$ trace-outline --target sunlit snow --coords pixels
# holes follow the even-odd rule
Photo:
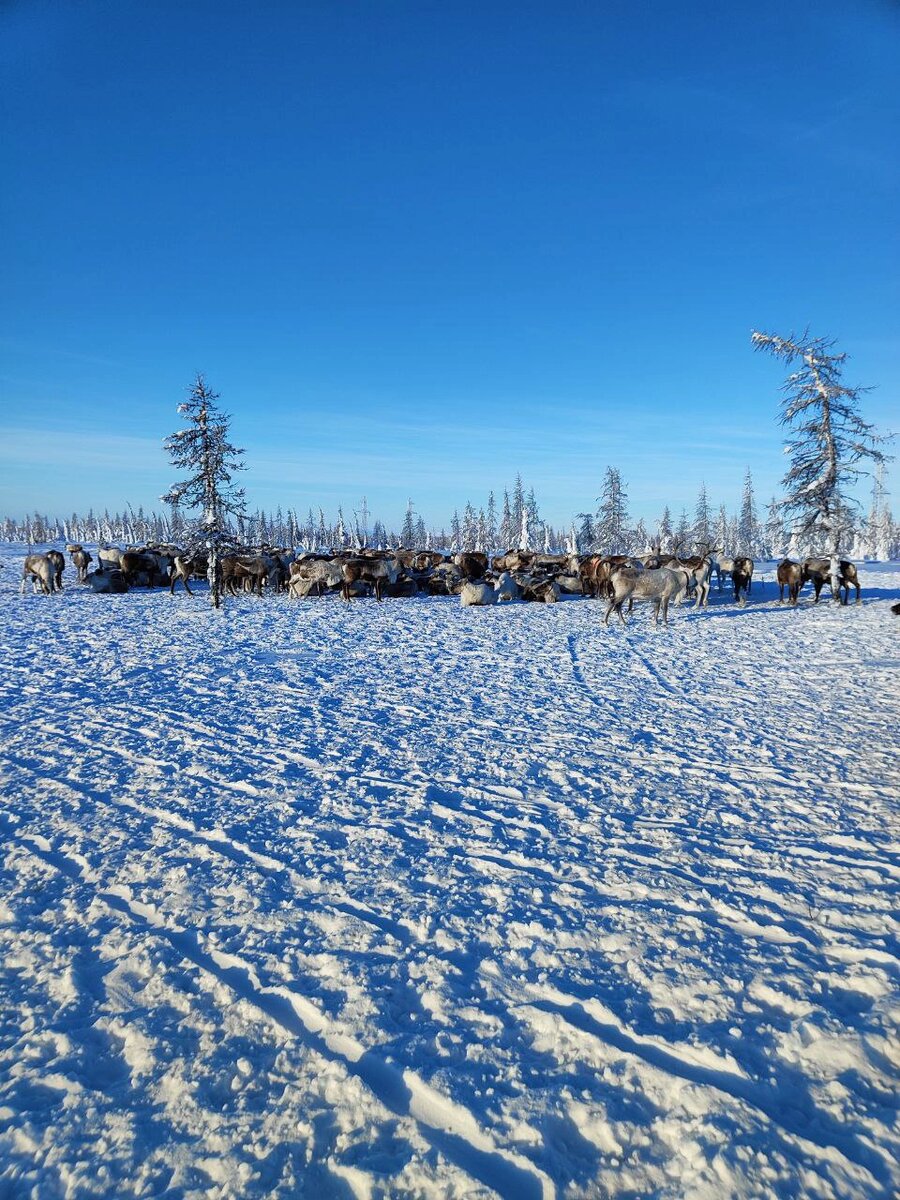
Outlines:
[[[455,598],[360,601],[237,598],[217,614],[202,600],[160,592],[96,597],[70,579],[61,596],[19,595],[22,547],[0,551],[0,834],[0,1195],[14,1197],[508,1197],[886,1197],[900,1190],[898,1107],[898,697],[900,568],[861,566],[864,605],[778,607],[770,564],[742,609],[714,590],[710,610],[675,609],[665,630],[638,608],[628,629],[603,627],[597,601],[463,608]]]

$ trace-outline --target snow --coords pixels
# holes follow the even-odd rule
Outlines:
[[[641,607],[627,630],[603,627],[596,601],[462,608],[454,598],[375,601],[236,599],[216,614],[203,600],[160,592],[97,597],[68,579],[61,596],[17,595],[23,549],[2,547],[0,578],[0,1195],[14,1197],[504,1197],[515,1200],[561,1197],[889,1197],[900,1189],[897,893],[900,888],[897,697],[900,567],[861,567],[864,605],[778,607],[770,566],[743,609],[719,599],[701,614],[682,606],[657,631]]]

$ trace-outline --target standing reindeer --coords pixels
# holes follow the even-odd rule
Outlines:
[[[776,570],[776,576],[780,594],[779,599],[779,604],[783,604],[785,588],[788,588],[789,601],[791,605],[797,606],[799,594],[804,579],[802,566],[798,563],[786,558],[779,563]]]
[[[835,601],[839,601],[846,605],[849,601],[850,586],[855,587],[855,604],[861,603],[861,591],[856,565],[847,560],[838,560],[837,570],[833,573],[831,560],[826,557],[812,557],[804,560],[802,567],[803,573],[803,582],[812,581],[815,594],[815,603],[818,603],[822,588],[827,583],[834,590],[832,575],[836,573],[838,585],[838,594],[834,596]]]
[[[30,579],[35,589],[39,583],[41,592],[46,595],[50,595],[55,589],[56,573],[57,569],[55,563],[48,554],[37,553],[26,556],[23,566],[23,574],[20,589],[20,594],[24,595],[26,583]]]
[[[72,562],[76,569],[77,573],[77,581],[82,584],[86,582],[88,570],[88,567],[92,560],[92,556],[79,544],[67,546]]]
[[[753,560],[745,557],[738,557],[733,560],[733,566],[731,574],[735,601],[740,604],[745,604],[749,593],[753,570]]]

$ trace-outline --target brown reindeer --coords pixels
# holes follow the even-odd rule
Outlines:
[[[803,560],[803,582],[812,581],[815,594],[815,603],[818,603],[823,586],[827,584],[833,589],[831,577],[831,560],[826,557],[813,557]],[[855,587],[855,604],[861,603],[861,591],[856,565],[847,560],[838,560],[838,595],[833,598],[845,605],[849,602],[850,585]]]
[[[345,601],[350,602],[352,585],[359,583],[368,583],[373,585],[376,598],[381,603],[384,594],[385,584],[396,584],[400,574],[400,566],[394,560],[355,557],[345,560],[342,565],[343,578],[342,595]]]
[[[740,604],[745,604],[750,590],[754,561],[745,557],[735,557],[731,574],[735,601]]]
[[[46,557],[52,562],[54,569],[54,581],[53,579],[54,590],[61,591],[63,587],[62,582],[62,577],[65,565],[65,558],[62,552],[55,550],[50,550],[46,552]]]
[[[533,552],[520,550],[510,550],[506,554],[495,556],[491,561],[492,568],[499,573],[506,571],[516,572],[528,570],[531,566],[536,556]]]
[[[185,590],[189,596],[194,597],[189,585],[189,580],[195,568],[197,557],[188,558],[180,554],[174,554],[172,558],[172,568],[170,576],[170,594],[174,596],[176,583],[179,579],[183,584]]]
[[[784,603],[785,588],[787,587],[790,605],[797,606],[799,593],[803,583],[803,567],[798,563],[786,558],[779,563],[776,570],[776,577],[780,592],[779,604]]]
[[[271,564],[265,558],[258,556],[246,556],[228,555],[221,560],[223,586],[231,596],[237,596],[239,587],[252,593],[262,596],[263,583],[269,579]]]
[[[481,552],[463,552],[456,555],[454,561],[459,567],[465,579],[472,582],[483,579],[488,567],[488,556]]]
[[[82,584],[86,582],[89,564],[93,561],[92,556],[79,545],[67,546],[73,564],[76,569],[78,582]]]
[[[122,553],[119,567],[130,587],[142,586],[150,588],[169,584],[168,559],[149,551],[129,551]]]

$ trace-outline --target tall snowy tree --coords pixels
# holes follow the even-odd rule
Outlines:
[[[582,554],[588,554],[596,548],[596,532],[592,513],[582,512],[576,515],[579,522],[577,536],[577,551]]]
[[[870,510],[865,522],[864,555],[884,562],[889,557],[891,537],[891,518],[887,500],[887,493],[884,482],[884,464],[880,463],[876,470],[873,484]]]
[[[678,525],[674,534],[676,544],[680,555],[685,556],[690,553],[691,533],[691,525],[686,508],[682,508]]]
[[[605,473],[595,528],[599,551],[605,554],[620,554],[628,551],[630,539],[628,528],[627,495],[620,473],[615,467],[608,466]]]
[[[514,539],[519,536],[522,527],[523,511],[525,507],[525,498],[524,487],[521,474],[517,473],[514,486],[512,501],[512,526]]]
[[[866,389],[846,386],[841,380],[847,353],[831,353],[835,340],[809,337],[808,331],[798,339],[755,331],[751,338],[754,348],[768,352],[795,368],[783,384],[780,423],[790,431],[785,450],[790,456],[791,465],[782,482],[787,491],[783,503],[798,535],[821,540],[826,553],[836,562],[846,535],[848,518],[859,506],[850,491],[862,474],[868,473],[862,464],[878,465],[888,458],[880,446],[885,441],[860,414],[860,397]],[[836,600],[840,589],[833,587]]]
[[[189,542],[204,548],[208,558],[208,574],[211,602],[216,609],[220,606],[222,587],[221,554],[233,545],[233,538],[227,524],[228,515],[244,514],[244,491],[233,483],[234,473],[244,469],[241,450],[229,441],[230,417],[217,409],[218,394],[209,389],[200,373],[188,391],[188,399],[177,407],[189,423],[165,439],[164,446],[175,467],[190,472],[187,477],[173,485],[161,499],[167,504],[202,509],[202,516],[190,533]]]
[[[400,538],[402,545],[406,548],[413,548],[415,541],[415,513],[412,499],[409,497],[401,529]]]
[[[451,520],[450,537],[450,548],[452,552],[458,552],[462,549],[461,542],[461,533],[462,535],[458,510],[454,510]]]
[[[514,525],[508,490],[504,490],[504,500],[499,535],[500,549],[507,550],[513,547],[517,531]]]
[[[529,489],[525,504],[528,511],[529,526],[535,538],[537,534],[538,527],[542,524],[533,487]]]
[[[735,548],[729,539],[729,528],[728,515],[725,506],[721,505],[718,510],[715,522],[715,534],[714,539],[717,549],[726,556],[735,552]]]
[[[461,549],[469,553],[475,549],[476,535],[476,514],[471,502],[467,501],[464,511],[461,532]]]
[[[748,466],[745,473],[742,495],[741,509],[738,528],[738,542],[740,552],[746,555],[753,556],[756,552],[759,539],[758,534],[758,519],[751,473]]]
[[[658,523],[657,536],[657,543],[660,549],[664,551],[670,550],[673,538],[673,533],[669,506],[667,505],[664,509],[663,513]]]
[[[787,540],[785,534],[782,510],[777,498],[773,497],[767,507],[767,516],[765,528],[765,545],[764,549],[767,557],[780,560],[785,554]]]
[[[486,518],[486,535],[487,549],[492,551],[497,549],[497,512],[493,489],[489,494],[487,505]]]
[[[488,537],[487,517],[483,508],[478,511],[475,528],[474,550],[482,552],[490,551],[491,547]]]
[[[693,540],[696,546],[701,549],[705,546],[710,549],[713,544],[712,521],[705,482],[701,482],[695,512],[693,528]]]
[[[534,548],[532,544],[534,533],[531,524],[531,512],[528,505],[524,504],[521,511],[521,524],[518,539],[518,549],[528,551]]]
[[[369,539],[369,519],[371,515],[368,505],[366,496],[363,496],[358,513],[353,514],[357,517],[357,525],[362,546],[367,547]]]

